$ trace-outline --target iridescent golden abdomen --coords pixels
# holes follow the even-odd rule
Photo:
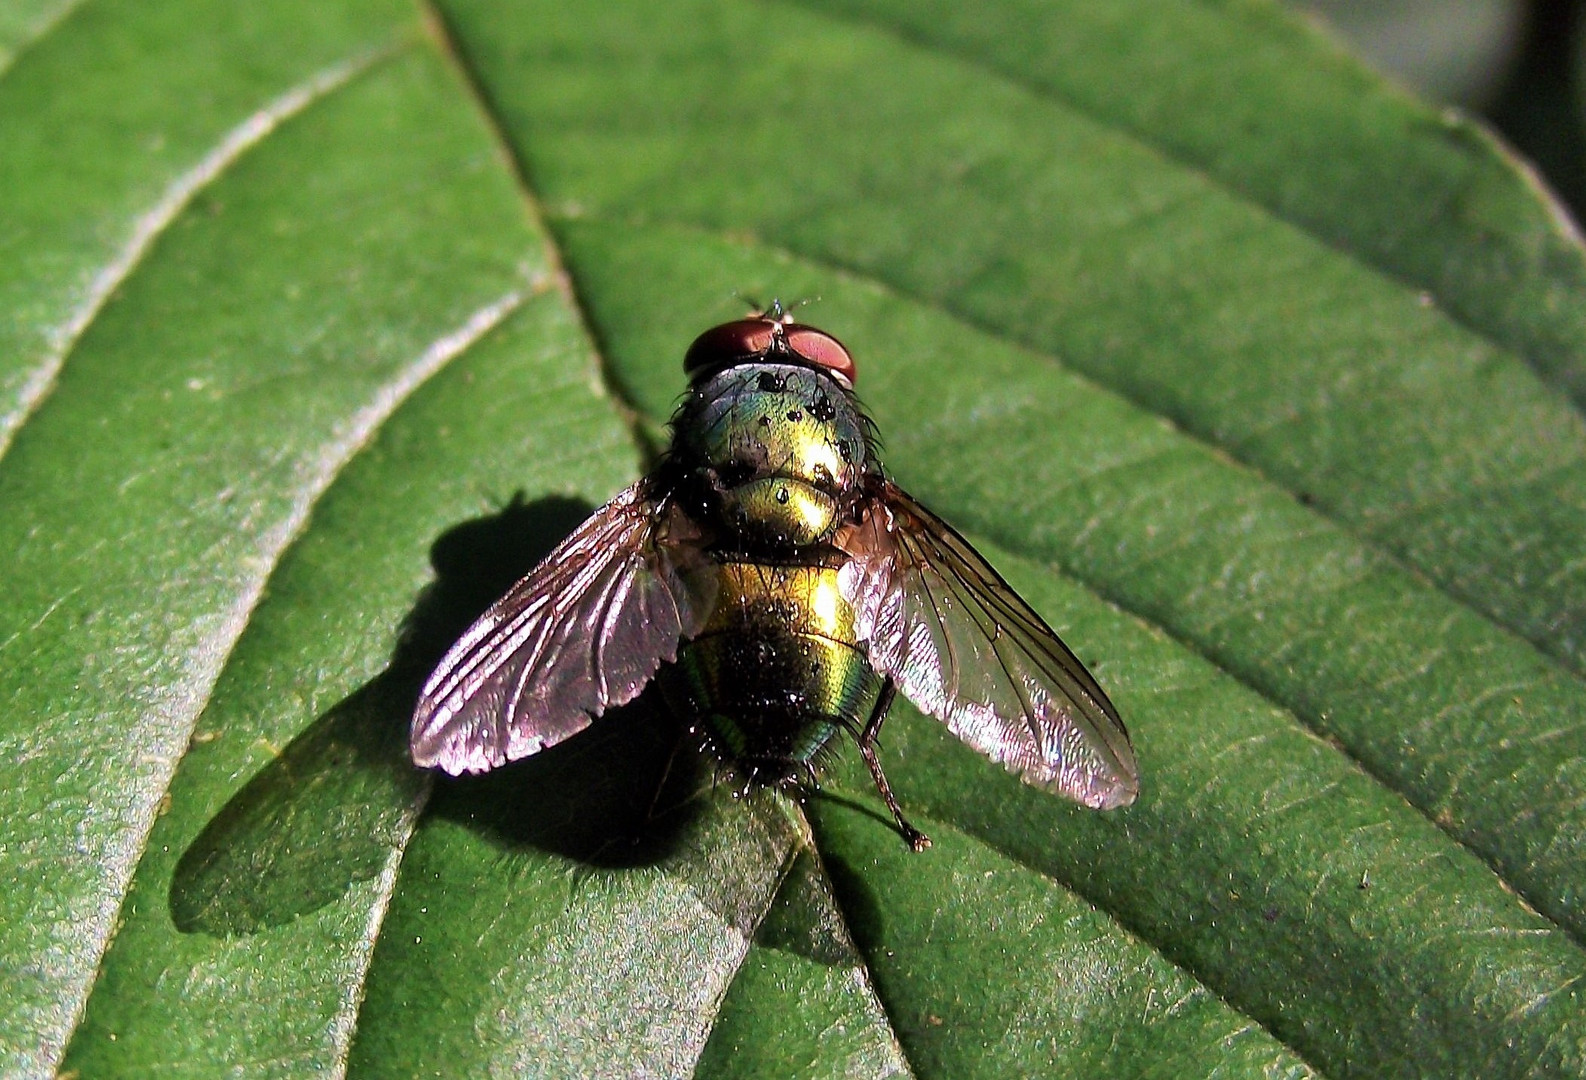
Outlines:
[[[794,775],[841,726],[861,727],[879,700],[882,682],[855,641],[854,612],[837,587],[838,570],[832,565],[768,565],[756,562],[723,560],[699,571],[716,576],[716,604],[701,633],[681,647],[677,663],[662,670],[661,683],[671,706],[720,742],[727,752],[762,780],[771,782]]]
[[[839,589],[837,567],[822,565],[769,565],[746,561],[716,561],[709,572],[716,576],[716,603],[699,637],[726,632],[738,632],[758,628],[822,636],[842,645],[856,645],[854,611]]]

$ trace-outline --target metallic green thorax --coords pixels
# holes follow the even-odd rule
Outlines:
[[[828,543],[837,529],[852,519],[867,474],[875,470],[865,421],[851,395],[824,373],[795,364],[759,363],[731,367],[698,382],[674,419],[674,444],[667,464],[681,505],[713,536],[708,563],[695,572],[714,576],[715,607],[703,630],[681,648],[677,663],[661,672],[662,688],[673,707],[761,781],[774,782],[793,776],[842,727],[859,730],[881,697],[882,680],[870,666],[856,639],[853,611],[838,589],[837,574],[844,557]]]

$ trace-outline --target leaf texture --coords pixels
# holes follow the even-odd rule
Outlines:
[[[1586,255],[1547,194],[1476,125],[1407,100],[1266,3],[950,4],[869,0],[610,2],[578,8],[484,0],[223,6],[55,0],[0,12],[0,551],[0,752],[12,766],[0,803],[0,1075],[22,1077],[406,1075],[963,1077],[1060,1072],[1171,1076],[1577,1076],[1586,1070],[1586,501]],[[1095,673],[1136,739],[1142,790],[1133,807],[1098,815],[1026,787],[902,704],[885,728],[882,758],[905,806],[938,841],[924,856],[905,851],[851,749],[839,746],[811,800],[737,790],[646,695],[567,742],[485,777],[435,780],[408,767],[404,733],[423,679],[462,629],[591,511],[638,476],[683,385],[682,350],[703,327],[743,313],[742,296],[819,300],[799,316],[843,338],[898,483],[965,533]]]

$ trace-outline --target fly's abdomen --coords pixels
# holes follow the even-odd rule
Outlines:
[[[837,588],[837,569],[827,566],[770,566],[746,562],[722,562],[707,571],[718,575],[717,604],[703,631],[681,648],[677,663],[662,671],[662,687],[674,709],[706,730],[725,754],[767,783],[790,777],[842,727],[862,725],[878,700],[882,682],[855,641],[852,610]]]

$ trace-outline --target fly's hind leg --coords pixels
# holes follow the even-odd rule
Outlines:
[[[860,754],[867,766],[886,805],[893,815],[902,836],[915,852],[920,852],[931,846],[931,840],[908,822],[882,771],[876,752],[876,739],[895,697],[896,689],[893,679],[887,678],[877,703],[867,723],[857,739]]]
[[[656,820],[660,800],[684,741],[690,735],[686,729],[680,731],[678,737],[675,741],[659,779],[645,816],[645,825],[649,826]]]

